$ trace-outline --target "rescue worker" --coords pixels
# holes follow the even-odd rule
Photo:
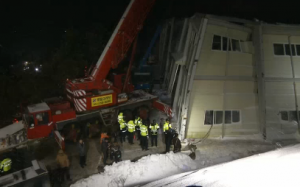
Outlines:
[[[178,139],[178,134],[176,133],[175,132],[174,137],[172,141],[172,145],[173,143],[174,148],[173,152],[176,153],[181,151],[181,142],[179,138]]]
[[[57,155],[56,160],[59,166],[60,180],[61,181],[63,182],[66,175],[67,180],[71,181],[69,171],[69,165],[70,165],[68,157],[64,152],[62,149],[60,150],[59,151]]]
[[[153,122],[150,126],[151,134],[151,145],[153,148],[154,144],[157,148],[157,134],[159,127],[159,126],[154,119]]]
[[[9,158],[5,158],[7,159],[2,160],[0,164],[0,172],[3,173],[10,171],[12,163],[12,160]]]
[[[121,143],[125,142],[126,133],[127,131],[127,127],[125,122],[123,118],[123,113],[121,112],[118,116],[118,121],[120,125],[120,129],[121,133],[120,140]]]
[[[85,144],[81,138],[79,141],[78,148],[80,159],[80,164],[83,169],[85,165],[86,167],[86,149]]]
[[[130,120],[127,124],[128,130],[128,141],[131,145],[135,143],[133,143],[133,138],[135,131],[135,125],[133,121],[134,120]]]
[[[119,124],[120,122],[124,122],[124,117],[122,112],[120,112],[118,116],[118,120]]]
[[[171,151],[170,150],[170,147],[172,139],[172,135],[170,131],[170,130],[172,127],[169,121],[169,119],[166,119],[166,120],[163,126],[163,131],[165,135],[166,153],[167,152]]]
[[[137,140],[140,140],[140,129],[141,121],[140,117],[136,116],[135,119],[136,133],[137,131],[136,135],[137,133]]]
[[[148,147],[148,127],[146,125],[142,124],[140,127],[141,139],[141,144],[142,150],[149,150]]]

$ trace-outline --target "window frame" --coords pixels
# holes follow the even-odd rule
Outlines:
[[[242,124],[242,113],[240,109],[231,109],[223,111],[224,110],[219,110],[217,109],[213,110],[207,109],[209,110],[204,110],[204,122],[203,124],[205,125],[222,125],[224,123],[224,125],[238,125]],[[212,122],[212,124],[207,124],[205,123],[206,121],[206,112],[208,111],[213,111]],[[216,124],[215,121],[215,116],[216,112],[219,112],[217,111],[221,111],[223,112],[222,117],[222,123],[218,123]],[[223,122],[223,119],[225,119],[226,122],[226,115],[224,118],[224,116],[226,112],[226,111],[230,111],[231,113],[231,123],[229,123]],[[233,111],[238,111],[239,113],[239,122],[233,122]]]
[[[44,126],[49,124],[50,122],[50,115],[48,111],[43,111],[41,112],[34,113],[36,114],[34,116],[36,120],[36,126]],[[47,121],[45,121],[44,118],[42,122],[41,120],[42,123],[40,124],[39,122],[41,121],[38,120],[37,115],[42,114],[44,114],[42,113],[47,114],[47,119],[46,117]]]
[[[234,51],[232,45],[232,41],[230,42],[231,46],[231,52],[243,53],[241,44],[241,40],[240,39],[230,38],[230,40],[234,39],[232,40],[237,40],[239,44],[240,51]]]
[[[288,55],[286,54],[285,45],[289,45],[289,43],[275,42],[273,42],[272,45],[273,49],[273,53],[274,57],[290,57],[291,55]],[[283,45],[284,55],[276,55],[274,49],[274,44],[279,44]],[[296,45],[299,45],[300,47],[300,43],[292,43],[290,44],[294,46],[295,54],[294,56],[292,55],[292,57],[296,57],[300,57],[300,52],[299,50],[299,54],[298,56],[297,49]]]
[[[223,119],[224,115],[223,117],[224,113],[222,110],[213,110],[213,123],[214,125],[218,125],[223,124]],[[222,122],[220,123],[215,123],[216,119],[216,112],[222,112]]]
[[[244,40],[235,38],[229,38],[229,37],[216,34],[213,34],[211,45],[211,51],[226,52],[237,53],[244,53],[241,45],[241,41],[245,42]],[[221,38],[221,50],[213,49],[212,48],[214,40],[214,36],[220,36]],[[232,39],[237,40],[239,42],[240,50],[241,51],[233,51],[232,45],[232,41],[231,41]],[[227,38],[228,43],[229,41],[228,49],[226,51],[223,50],[223,38]],[[230,47],[231,50],[229,50]]]
[[[297,121],[297,119],[295,120],[291,120],[291,115],[290,114],[291,112],[295,112],[296,114],[296,119],[297,117],[297,111],[295,110],[281,110],[280,112],[279,110],[280,116],[280,120],[283,121],[289,122],[296,121]],[[282,112],[286,112],[287,114],[287,116],[288,120],[286,120],[282,119]],[[300,110],[299,112],[299,117],[300,115]]]
[[[204,125],[214,125],[214,110],[209,110],[205,110],[204,113]],[[211,112],[212,111],[213,114],[212,119],[212,124],[210,124],[206,123],[207,119],[206,121],[206,114],[208,111]]]
[[[223,47],[222,44],[223,46],[223,42],[222,39],[223,41],[223,36],[219,35],[213,34],[212,40],[211,45],[212,43],[211,48],[211,50],[216,51],[223,51]],[[215,36],[219,36],[220,38],[220,50],[216,49],[213,49],[214,41]]]
[[[241,124],[242,118],[241,114],[241,110],[235,110],[234,109],[230,110],[231,112],[231,123],[229,124]],[[233,111],[238,111],[239,113],[239,121],[237,122],[233,122]]]

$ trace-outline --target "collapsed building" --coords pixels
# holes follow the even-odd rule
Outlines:
[[[252,21],[235,18],[197,14],[190,18],[182,19],[170,19],[163,25],[160,37],[158,58],[164,87],[172,98],[173,124],[177,129],[181,138],[202,138],[208,136],[213,137],[240,136],[256,134],[260,134],[266,139],[273,139],[296,138],[298,134],[299,124],[300,62],[300,25],[269,24],[259,21]]]

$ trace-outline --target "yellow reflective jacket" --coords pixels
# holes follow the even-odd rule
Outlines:
[[[120,124],[120,130],[122,130],[126,128],[126,123],[124,122],[119,122]]]
[[[135,118],[135,124],[136,126],[140,126],[141,124],[141,120],[139,116],[136,120]]]
[[[142,137],[143,135],[143,137],[148,135],[148,127],[142,124],[140,128],[140,133]]]
[[[133,133],[131,132],[135,132],[135,125],[133,121],[134,120],[130,120],[127,124],[128,128],[128,132]]]
[[[124,122],[123,113],[121,112],[118,116],[118,121],[120,124]]]
[[[163,128],[164,133],[165,132],[169,130],[171,128],[172,128],[171,124],[167,122],[165,122]]]
[[[0,168],[1,172],[6,172],[10,170],[11,168],[12,160],[9,158],[7,158],[3,160],[0,164]]]
[[[152,135],[157,135],[157,132],[159,128],[159,125],[157,123],[153,125],[150,125],[150,130],[151,128]]]

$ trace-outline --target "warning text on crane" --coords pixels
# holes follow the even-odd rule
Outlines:
[[[96,97],[91,98],[91,105],[92,107],[104,105],[113,103],[112,96],[112,94],[108,95]]]

